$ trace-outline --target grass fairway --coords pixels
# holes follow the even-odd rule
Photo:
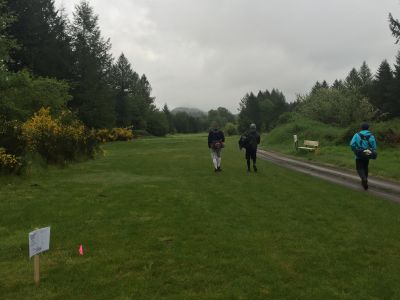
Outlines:
[[[400,205],[292,172],[261,161],[258,174],[246,174],[243,154],[238,151],[236,138],[228,141],[223,153],[223,173],[213,173],[205,135],[142,140],[105,145],[105,157],[60,169],[51,169],[35,178],[21,179],[0,178],[0,299],[274,299],[400,299]],[[51,250],[41,256],[42,280],[40,287],[33,286],[32,261],[28,260],[28,232],[34,228],[48,226],[52,229]],[[83,257],[78,256],[78,247],[82,243],[86,251]]]

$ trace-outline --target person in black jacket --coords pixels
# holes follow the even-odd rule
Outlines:
[[[210,148],[211,152],[212,159],[214,166],[215,172],[219,172],[222,171],[221,166],[221,153],[222,149],[224,146],[225,139],[224,134],[219,128],[219,127],[218,123],[214,122],[208,136],[208,147]]]
[[[249,172],[251,171],[250,166],[250,160],[254,161],[253,162],[253,168],[254,172],[257,172],[256,162],[257,154],[257,148],[260,143],[260,136],[256,129],[256,125],[254,123],[250,125],[250,129],[246,133],[241,139],[239,143],[240,148],[245,148],[246,152],[245,156],[247,164],[247,171]]]

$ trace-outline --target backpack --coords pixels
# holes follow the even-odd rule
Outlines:
[[[248,135],[248,147],[252,149],[257,149],[258,141],[257,143],[258,135],[256,132],[251,133],[251,131]]]
[[[220,149],[224,147],[223,142],[219,141],[216,141],[212,143],[211,148],[216,150]]]
[[[359,146],[356,150],[356,155],[362,159],[364,160],[375,159],[376,159],[378,154],[377,153],[374,149],[373,151],[370,143],[370,139],[371,135],[369,135],[367,136],[360,133],[357,133],[359,136],[361,140]],[[369,146],[365,149],[362,144],[362,141],[366,141],[368,145]],[[371,152],[369,154],[365,151],[368,150]]]
[[[238,143],[239,144],[239,148],[241,149],[243,148],[247,148],[249,145],[249,138],[247,134],[245,134],[241,136]]]

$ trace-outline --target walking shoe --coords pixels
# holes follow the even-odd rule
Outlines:
[[[361,183],[364,189],[364,190],[368,190],[368,180],[367,179],[363,179]]]
[[[253,165],[254,172],[258,173],[256,172],[258,171],[256,165]]]
[[[220,168],[219,166],[217,169],[218,172],[221,172],[222,170],[221,166]]]
[[[215,172],[218,172],[218,170],[219,169],[215,168]]]

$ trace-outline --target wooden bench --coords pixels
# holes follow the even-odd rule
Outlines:
[[[313,152],[318,152],[319,148],[319,141],[305,140],[304,139],[303,146],[298,146],[298,139],[297,135],[294,135],[294,142],[296,150],[300,149],[303,150]]]

